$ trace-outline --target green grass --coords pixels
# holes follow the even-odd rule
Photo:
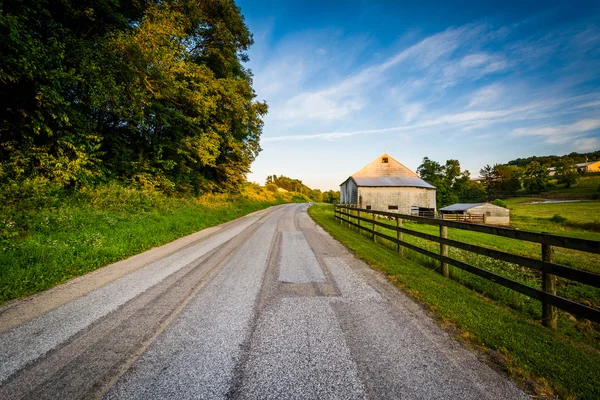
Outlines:
[[[588,194],[600,193],[598,189],[600,185],[600,173],[594,173],[592,174],[587,174],[581,177],[576,185],[572,185],[570,188],[562,187],[562,186],[552,190],[551,193],[554,192],[562,194],[566,193],[575,195]]]
[[[600,397],[600,351],[598,331],[587,321],[573,321],[564,313],[560,313],[559,330],[555,332],[543,327],[539,322],[541,303],[452,267],[452,279],[444,278],[436,271],[439,263],[409,250],[403,258],[384,243],[376,244],[355,230],[344,227],[333,219],[333,206],[318,204],[309,209],[310,216],[335,238],[372,266],[385,272],[390,280],[407,293],[428,307],[443,324],[454,326],[458,329],[460,337],[485,349],[502,365],[508,373],[530,391],[543,395],[547,386],[563,397],[594,399]],[[510,266],[500,264],[495,267],[503,270],[503,274],[527,280],[527,270],[510,270]],[[411,229],[427,229],[432,227],[415,224],[405,224]],[[461,238],[476,242],[481,239],[474,236]],[[458,240],[458,233],[451,230],[450,237]],[[493,245],[504,246],[495,239]],[[452,253],[451,247],[450,257],[460,256]],[[470,260],[474,265],[477,260]]]
[[[244,196],[205,196],[199,199],[184,199],[168,197],[154,192],[112,186],[105,188],[84,191],[70,196],[46,200],[35,207],[25,208],[6,207],[0,210],[0,303],[42,291],[74,277],[208,227],[214,226],[275,204],[282,203],[282,199],[270,198],[263,193],[248,193]]]
[[[511,226],[520,229],[524,229],[541,232],[550,232],[567,236],[600,240],[600,201],[596,200],[564,203],[530,204],[537,199],[525,198],[516,198],[505,201],[511,211]],[[553,222],[551,219],[556,215],[567,219],[565,222]]]

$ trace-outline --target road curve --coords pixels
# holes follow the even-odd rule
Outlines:
[[[0,399],[63,399],[94,398],[117,399],[394,399],[525,399],[529,397],[441,331],[426,315],[422,309],[361,262],[310,220],[306,213],[307,205],[282,205],[189,236],[73,280],[44,293],[10,304],[0,310]]]

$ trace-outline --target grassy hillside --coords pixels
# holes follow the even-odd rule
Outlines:
[[[600,199],[600,173],[589,173],[579,177],[577,184],[575,184],[568,188],[563,185],[558,185],[556,180],[550,180],[556,187],[546,192],[534,195],[538,197],[553,199]],[[524,197],[528,196],[524,188],[516,193]]]
[[[600,201],[596,200],[576,202],[554,203],[537,203],[541,199],[525,198],[515,198],[506,200],[507,205],[511,211],[511,226],[516,228],[564,234],[565,235],[600,240]]]
[[[228,221],[269,206],[286,202],[307,202],[306,197],[296,193],[279,194],[266,191],[258,185],[248,184],[240,196],[206,195],[199,198],[179,198],[169,197],[156,191],[127,188],[115,184],[94,189],[86,189],[67,193],[63,191],[31,193],[20,201],[3,202],[0,211],[0,303],[42,291],[73,277],[84,274],[95,269],[208,227]]]
[[[564,194],[566,193],[571,194],[586,194],[593,195],[595,194],[600,195],[600,173],[590,173],[581,177],[576,185],[574,185],[569,188],[563,187],[559,187],[553,190],[552,192]]]
[[[540,305],[515,292],[503,288],[456,269],[452,269],[452,279],[443,278],[436,270],[439,264],[419,254],[409,251],[402,257],[383,241],[376,243],[352,229],[348,229],[334,220],[332,206],[319,204],[310,208],[309,213],[314,220],[357,255],[375,268],[384,272],[390,281],[410,296],[424,305],[441,324],[459,339],[484,351],[526,390],[540,398],[555,398],[556,393],[562,398],[596,399],[600,397],[600,335],[588,321],[577,321],[561,312],[558,331],[552,331],[544,327],[531,316],[539,314]],[[514,244],[495,239],[482,239],[485,235],[466,237],[450,229],[450,238],[475,241],[480,244],[502,248],[507,246],[513,248]],[[484,265],[518,280],[528,279],[522,268],[515,269],[506,263]],[[429,226],[405,223],[409,229],[425,229]],[[450,251],[451,258],[461,256]],[[529,251],[526,247],[516,252]],[[425,243],[418,244],[426,248]],[[478,260],[468,260],[474,263]]]

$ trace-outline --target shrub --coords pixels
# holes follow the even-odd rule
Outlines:
[[[496,199],[491,203],[497,206],[503,207],[504,208],[508,208],[506,203],[503,201],[499,199]]]
[[[291,199],[291,202],[296,203],[307,203],[311,202],[311,200],[305,196],[299,193],[295,193]]]
[[[551,221],[555,223],[563,223],[567,221],[567,218],[562,216],[558,214],[555,214],[554,216],[550,218],[550,222]]]

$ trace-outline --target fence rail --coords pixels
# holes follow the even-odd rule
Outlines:
[[[444,276],[449,277],[448,264],[538,300],[542,302],[542,319],[545,326],[556,329],[557,321],[556,307],[578,316],[600,323],[600,310],[570,300],[556,295],[556,276],[562,277],[596,287],[600,287],[600,275],[556,264],[554,248],[559,247],[600,254],[600,242],[590,240],[564,237],[555,235],[530,232],[477,224],[413,216],[358,208],[351,205],[336,205],[334,209],[335,219],[371,234],[374,241],[379,237],[395,243],[400,254],[404,247],[440,261],[441,271]],[[448,246],[453,247],[500,260],[516,264],[542,272],[542,288],[538,289],[455,259],[448,257]],[[542,244],[541,260],[483,247],[446,238],[448,227],[522,240]],[[440,236],[410,230],[402,226],[404,219],[430,225],[437,225],[440,229]],[[403,240],[404,233],[440,244],[440,252],[438,253],[416,246]],[[377,215],[395,219],[396,227],[376,220]],[[396,237],[390,236],[376,230],[377,226],[396,231]],[[364,226],[361,222],[369,224],[371,228]],[[365,218],[361,213],[370,217]]]
[[[441,214],[443,219],[446,220],[465,222],[472,223],[481,224],[485,223],[485,214]]]

